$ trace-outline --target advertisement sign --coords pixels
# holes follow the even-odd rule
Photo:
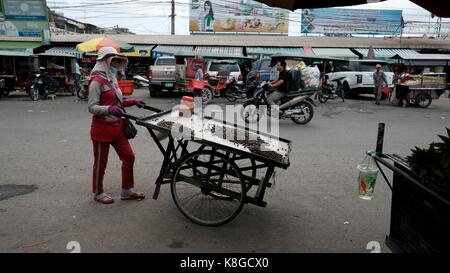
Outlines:
[[[301,33],[328,34],[359,34],[382,35],[395,35],[401,33],[402,25],[402,10],[386,10],[364,9],[350,9],[328,8],[321,9],[306,9],[302,10],[302,14]]]
[[[289,15],[289,11],[276,8],[272,8],[255,1],[241,0],[213,0],[209,1],[201,0],[190,0],[190,31],[195,33],[222,32],[269,33],[277,33],[288,34]]]
[[[1,11],[0,14],[0,36],[23,37],[43,37],[42,35],[49,32],[49,24],[47,19],[46,6],[46,2],[42,0],[19,1],[15,0],[1,0],[3,14]]]
[[[47,20],[46,13],[46,8],[45,3],[41,0],[3,0],[4,4],[4,8],[5,18],[7,20]]]

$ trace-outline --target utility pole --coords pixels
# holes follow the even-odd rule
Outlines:
[[[171,19],[171,35],[175,35],[175,15],[176,17],[175,12],[175,0],[172,0],[171,3],[171,17],[170,15]]]

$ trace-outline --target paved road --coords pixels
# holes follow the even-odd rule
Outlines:
[[[281,136],[293,140],[291,167],[285,171],[278,171],[275,178],[275,187],[267,192],[266,199],[268,205],[265,209],[248,204],[232,223],[218,228],[200,227],[190,222],[181,215],[172,201],[169,186],[163,187],[158,201],[151,199],[157,174],[162,162],[162,155],[143,129],[132,143],[137,158],[135,168],[136,188],[145,192],[150,197],[141,202],[117,202],[109,207],[92,201],[91,188],[92,149],[89,138],[90,116],[86,109],[86,103],[70,96],[58,96],[55,101],[32,102],[27,97],[15,96],[0,99],[0,198],[0,252],[70,252],[65,247],[70,240],[80,242],[82,252],[368,252],[365,247],[369,241],[380,241],[382,251],[389,252],[383,241],[389,230],[391,192],[382,179],[378,180],[374,200],[366,201],[357,198],[356,165],[363,159],[365,150],[374,148],[378,122],[386,122],[385,152],[407,155],[412,146],[424,146],[437,139],[436,135],[443,133],[446,126],[450,128],[450,101],[445,98],[434,102],[429,109],[400,108],[388,105],[375,106],[371,100],[332,101],[316,108],[316,114],[311,123],[305,126],[298,126],[290,121],[281,121]],[[106,191],[116,197],[120,195],[120,162],[116,154],[112,152],[105,179]],[[145,98],[146,102],[162,108],[171,108],[180,98],[150,99],[145,89],[136,91],[134,96]],[[11,194],[22,194],[5,199]]]

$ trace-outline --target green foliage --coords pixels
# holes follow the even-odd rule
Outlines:
[[[412,150],[412,154],[406,158],[413,172],[419,177],[422,182],[445,196],[450,195],[450,129],[446,128],[447,136],[439,135],[438,136],[443,142],[431,143],[428,149],[423,149],[416,147]]]

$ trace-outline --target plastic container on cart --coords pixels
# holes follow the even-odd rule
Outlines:
[[[132,94],[133,94],[134,90],[134,81],[132,80],[122,80],[118,81],[118,82],[120,90],[121,88],[122,93],[124,96],[128,96]]]
[[[358,180],[359,198],[366,200],[371,200],[373,197],[374,190],[376,182],[377,176],[379,170],[373,158],[369,155],[367,155],[363,162],[357,165],[358,173]]]

